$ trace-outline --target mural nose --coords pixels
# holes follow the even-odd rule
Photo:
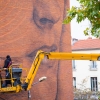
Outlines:
[[[58,1],[51,0],[47,1],[49,0],[41,0],[43,1],[39,0],[36,0],[36,5],[38,5],[34,7],[33,14],[33,19],[35,23],[39,28],[44,29],[44,28],[51,29],[53,25],[57,22],[58,22],[58,21],[60,18],[60,7],[58,3],[56,2]]]

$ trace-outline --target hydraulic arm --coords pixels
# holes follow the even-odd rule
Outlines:
[[[58,52],[48,52],[38,51],[34,60],[31,67],[29,72],[24,82],[25,83],[21,83],[21,80],[20,79],[22,70],[21,68],[17,69],[12,68],[11,71],[10,70],[12,85],[14,86],[8,87],[2,87],[2,84],[0,87],[0,92],[19,92],[23,90],[30,90],[31,87],[34,80],[35,76],[37,72],[41,62],[44,58],[48,59],[57,60],[55,59],[60,60],[96,60],[94,61],[100,60],[100,54],[95,54],[79,53],[74,53]],[[13,73],[15,73],[16,71],[16,74],[13,75]],[[19,75],[17,74],[18,72],[19,74]]]
[[[25,90],[29,90],[31,87],[32,83],[34,79],[38,69],[41,62],[44,58],[51,59],[67,60],[97,60],[95,61],[100,60],[100,54],[91,54],[77,53],[73,53],[59,52],[48,52],[38,51],[36,56],[34,60],[28,75],[25,81],[25,85],[24,83],[23,87]]]

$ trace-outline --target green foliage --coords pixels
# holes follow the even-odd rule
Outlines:
[[[99,37],[100,37],[100,1],[98,0],[76,0],[80,3],[80,7],[73,7],[72,5],[72,8],[67,10],[66,18],[64,19],[63,23],[66,24],[70,23],[72,20],[72,19],[76,18],[76,20],[79,24],[81,21],[85,21],[83,20],[88,19],[89,20],[91,24],[91,28],[86,28],[86,30],[84,30],[84,34],[87,35],[89,34],[89,30],[90,31],[92,36]]]

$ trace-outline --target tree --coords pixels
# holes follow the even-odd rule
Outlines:
[[[100,0],[76,0],[80,3],[80,7],[77,7],[73,6],[69,9],[67,9],[67,13],[65,18],[63,22],[65,24],[67,24],[71,22],[72,20],[72,19],[76,18],[76,21],[79,23],[85,20],[86,19],[88,19],[90,21],[91,25],[91,27],[90,28],[86,28],[84,31],[84,34],[87,35],[88,35],[90,30],[91,35],[95,37],[99,37],[100,39]]]

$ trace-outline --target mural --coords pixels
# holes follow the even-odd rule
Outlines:
[[[69,6],[69,1],[67,0],[0,0],[0,57],[5,57],[9,54],[15,62],[18,61],[22,63],[23,67],[30,68],[33,60],[38,50],[41,50],[49,52],[54,51],[64,51],[69,52],[71,51],[70,34],[70,26],[68,25],[62,25],[62,22],[64,18],[67,6],[68,8]],[[43,82],[36,85],[33,85],[30,91],[31,91],[31,100],[73,100],[72,87],[72,78],[71,61],[60,61],[50,60],[45,63],[42,63],[39,69],[35,79],[34,82],[38,81],[39,78],[43,76],[47,76],[47,80]],[[27,91],[23,91],[23,92],[12,94],[5,94],[0,93],[0,100],[27,100]],[[3,63],[1,62],[0,66],[2,67]]]

